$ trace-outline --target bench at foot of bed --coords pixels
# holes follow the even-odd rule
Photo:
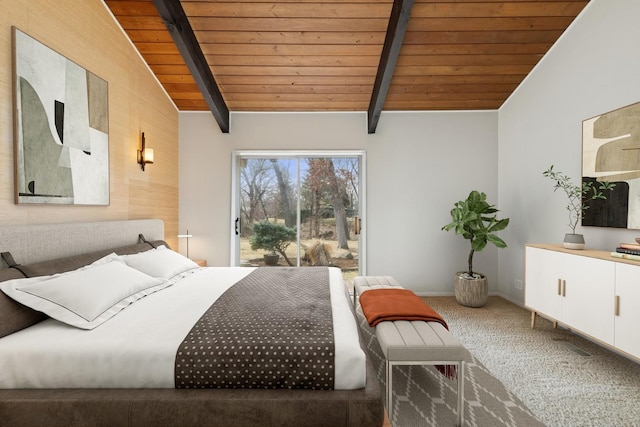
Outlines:
[[[457,411],[458,425],[462,426],[464,421],[464,361],[470,355],[466,349],[442,324],[434,322],[397,320],[380,322],[375,326],[377,338],[385,358],[386,394],[386,400],[387,410],[391,418],[392,405],[393,367],[400,365],[423,365],[456,366],[458,398],[457,403]],[[396,288],[403,288],[396,280],[389,276],[359,276],[354,279],[354,300],[364,292],[373,289]]]

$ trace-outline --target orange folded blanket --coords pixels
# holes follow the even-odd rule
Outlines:
[[[360,302],[363,312],[370,326],[372,327],[383,321],[407,320],[430,321],[438,322],[448,329],[446,321],[435,311],[430,307],[418,296],[412,291],[405,289],[373,289],[363,292],[360,298]]]

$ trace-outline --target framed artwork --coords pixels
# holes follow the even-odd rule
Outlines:
[[[14,107],[15,201],[19,204],[109,205],[109,137],[108,114],[108,83],[104,80],[46,46],[13,26]]]
[[[589,206],[583,215],[582,226],[595,226],[640,229],[640,102],[583,121],[582,181],[610,181],[616,184],[615,188],[607,194],[607,200],[586,200],[582,202]]]

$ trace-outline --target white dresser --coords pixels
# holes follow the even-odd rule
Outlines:
[[[532,311],[532,328],[537,314],[563,325],[604,345],[640,362],[640,335],[638,331],[640,324],[640,262],[615,258],[605,251],[564,249],[561,245],[526,245],[525,284],[525,306]]]

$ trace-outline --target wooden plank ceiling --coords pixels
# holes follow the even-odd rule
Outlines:
[[[181,3],[229,111],[368,111],[392,7],[394,0],[246,0],[240,1],[192,0]],[[415,0],[397,62],[382,110],[469,110],[498,109],[585,6],[589,0]],[[151,0],[104,0],[180,110],[210,110],[205,100]]]

